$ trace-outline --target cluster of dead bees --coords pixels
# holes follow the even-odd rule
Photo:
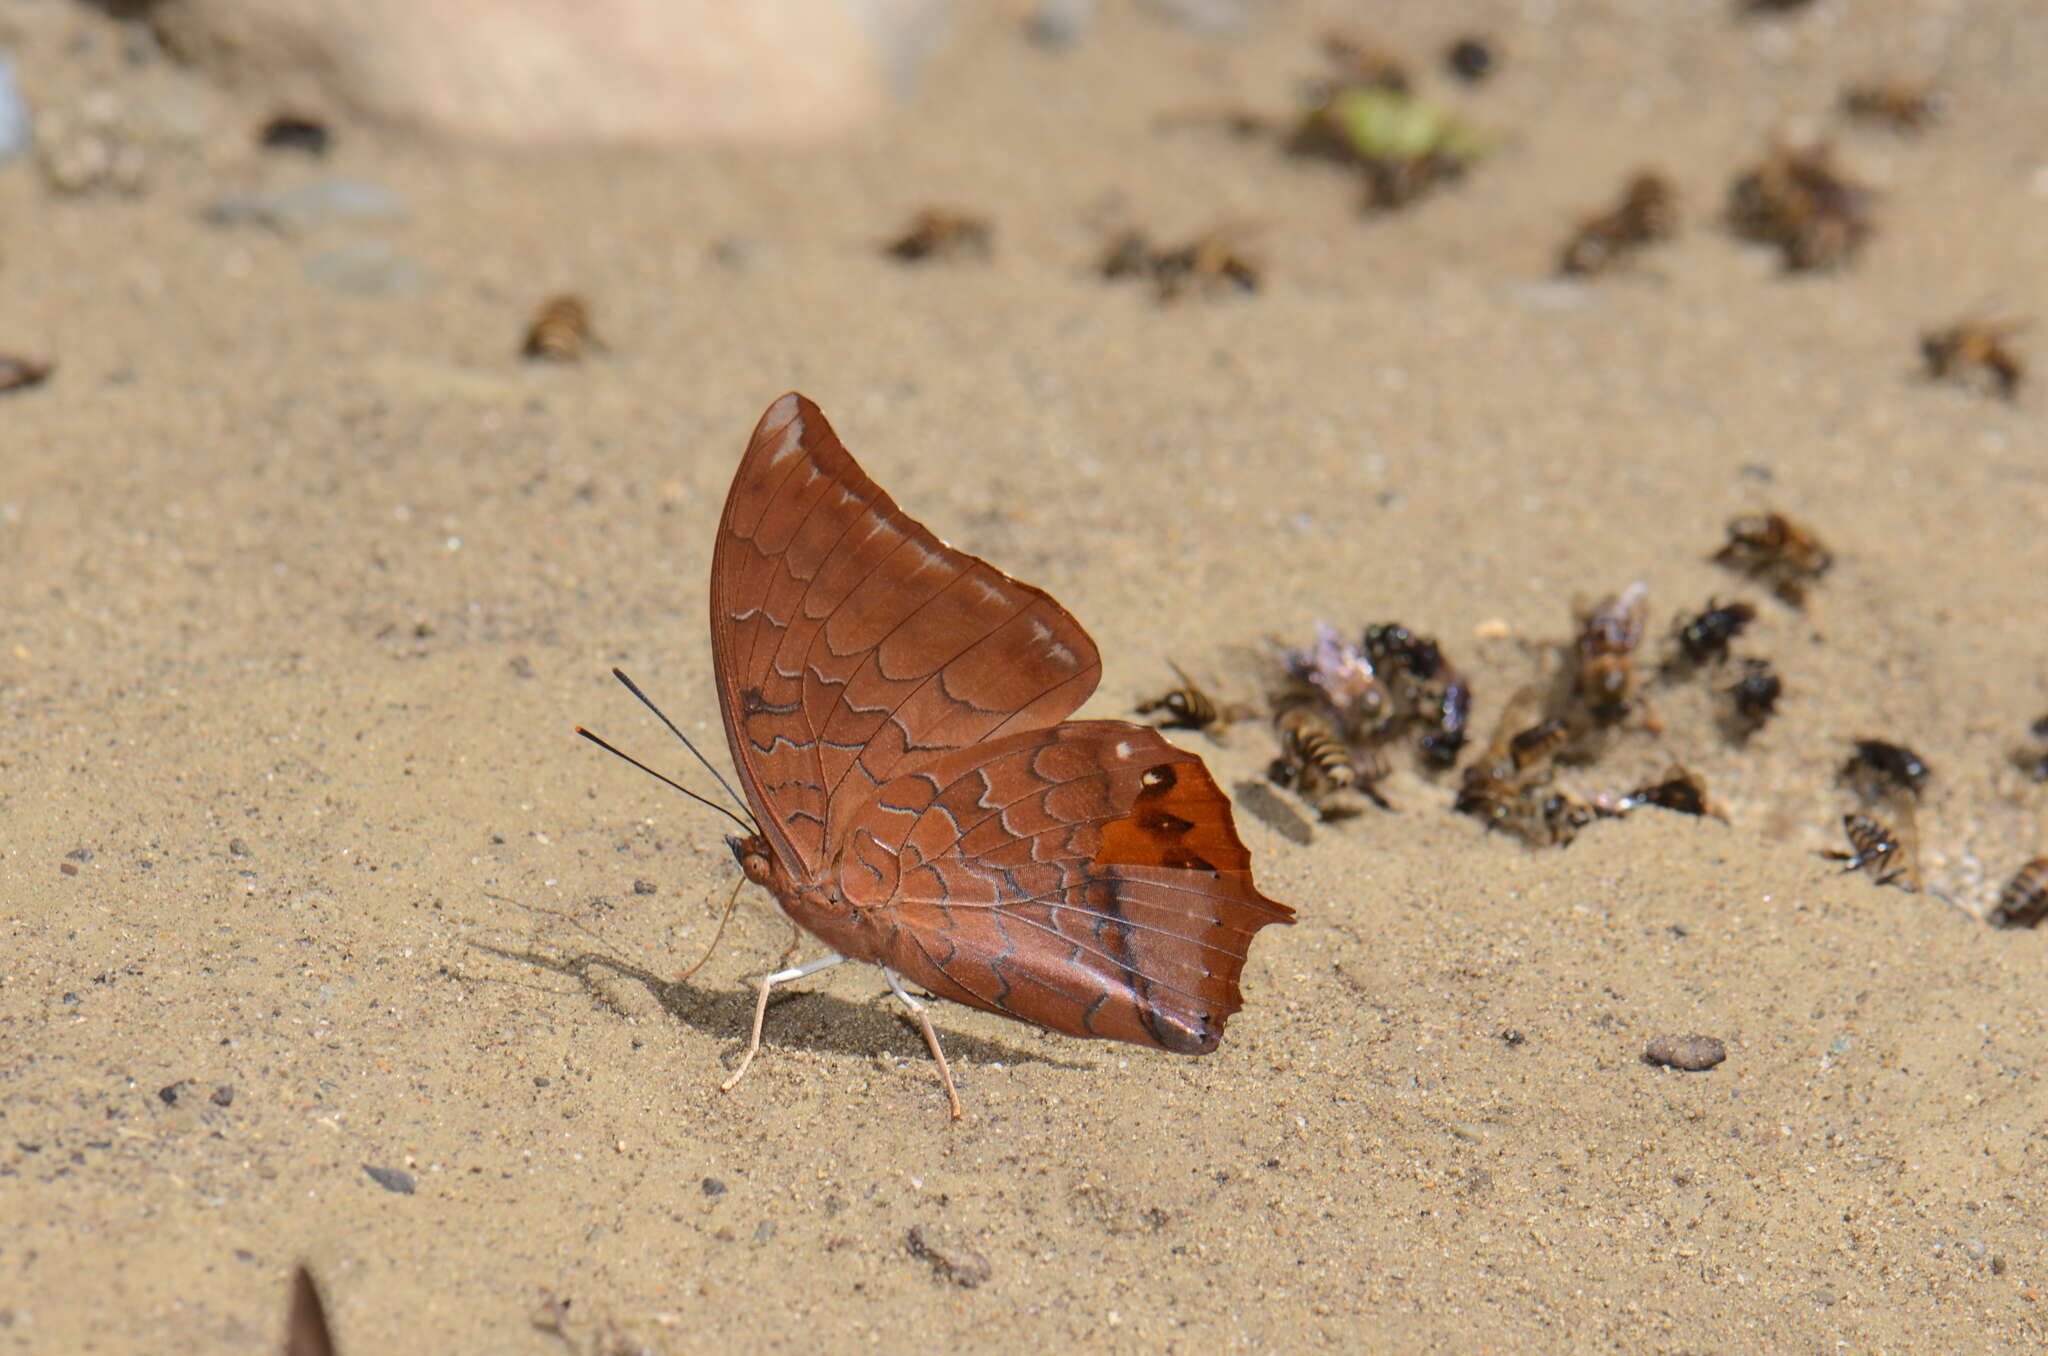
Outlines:
[[[1675,761],[1659,778],[1625,792],[1580,797],[1557,780],[1560,768],[1591,766],[1623,727],[1663,732],[1648,698],[1651,688],[1707,680],[1717,684],[1722,734],[1743,743],[1773,717],[1784,683],[1768,659],[1734,654],[1733,645],[1757,615],[1755,604],[1714,600],[1676,620],[1653,672],[1641,654],[1649,631],[1647,586],[1639,582],[1593,605],[1580,607],[1569,659],[1551,682],[1526,684],[1509,699],[1491,738],[1461,772],[1454,809],[1537,846],[1566,846],[1594,819],[1620,817],[1642,806],[1725,818],[1699,777]],[[1375,785],[1388,772],[1387,750],[1408,742],[1425,771],[1449,772],[1467,743],[1473,691],[1436,640],[1395,622],[1367,626],[1356,643],[1325,622],[1306,647],[1276,646],[1278,665],[1263,706],[1220,703],[1177,668],[1178,686],[1136,706],[1163,727],[1211,731],[1265,715],[1280,745],[1268,778],[1295,793],[1327,821],[1361,813],[1368,801],[1390,809]],[[1883,883],[1918,890],[1916,807],[1929,774],[1925,761],[1902,744],[1861,738],[1840,773],[1859,806],[1842,818],[1848,848],[1825,854]],[[1737,517],[1713,559],[1797,608],[1832,565],[1832,555],[1810,530],[1778,512]],[[1988,917],[1995,926],[2032,927],[2048,916],[2048,857],[2023,867]],[[2016,754],[2039,779],[2048,780],[2048,716],[2033,727],[2042,749]]]
[[[1461,179],[1495,149],[1496,140],[1419,93],[1411,65],[1381,47],[1337,33],[1322,42],[1327,67],[1295,114],[1277,117],[1239,110],[1169,115],[1162,128],[1220,126],[1237,138],[1264,140],[1290,156],[1339,165],[1362,182],[1364,210],[1383,213],[1407,206],[1438,187]],[[1849,265],[1874,233],[1873,192],[1840,167],[1828,142],[1778,147],[1735,179],[1727,194],[1725,224],[1735,235],[1777,248],[1788,272],[1837,270]],[[1094,270],[1107,281],[1141,281],[1165,304],[1187,297],[1257,292],[1264,268],[1248,244],[1257,227],[1239,221],[1172,244],[1128,225],[1112,229]],[[1665,173],[1645,169],[1630,176],[1614,206],[1580,220],[1556,255],[1559,273],[1582,279],[1637,263],[1646,249],[1677,236],[1680,196]],[[2027,368],[2012,344],[2024,322],[1975,315],[1922,333],[1918,350],[1927,374],[2015,399]],[[882,249],[903,264],[990,261],[996,232],[989,219],[969,211],[931,205],[918,211]],[[1896,81],[1848,86],[1839,100],[1843,116],[1912,135],[1935,125],[1947,110],[1948,96],[1928,84]],[[573,363],[602,348],[591,331],[587,304],[575,296],[557,296],[545,303],[528,328],[521,351],[532,360]],[[1491,73],[1497,61],[1486,40],[1467,36],[1446,49],[1444,68],[1468,85]]]
[[[1336,164],[1363,183],[1363,210],[1383,213],[1409,206],[1436,188],[1462,179],[1494,150],[1499,139],[1476,129],[1447,108],[1419,94],[1411,65],[1383,48],[1344,33],[1324,38],[1325,71],[1295,114],[1277,117],[1243,110],[1174,114],[1161,119],[1162,128],[1220,126],[1235,138],[1264,140],[1290,156]],[[1842,169],[1825,141],[1803,146],[1776,146],[1760,163],[1740,173],[1728,189],[1724,221],[1733,235],[1775,247],[1787,272],[1830,271],[1847,267],[1874,233],[1874,192]],[[1246,243],[1255,228],[1239,222],[1176,244],[1159,244],[1139,229],[1118,230],[1096,267],[1103,278],[1147,281],[1161,301],[1258,290],[1264,270]],[[1590,277],[1637,261],[1645,248],[1674,238],[1679,226],[1679,196],[1665,173],[1642,169],[1628,178],[1615,205],[1581,220],[1557,253],[1557,269],[1565,276]],[[1975,386],[2014,399],[2026,369],[2012,343],[2023,322],[1975,315],[1922,333],[1918,352],[1929,376]],[[1843,117],[1909,135],[1925,131],[1945,116],[1950,99],[1925,82],[1891,80],[1847,86],[1838,102]],[[926,208],[885,249],[902,262],[990,257],[993,229],[985,218],[954,209]],[[1464,38],[1447,50],[1446,69],[1467,84],[1486,77],[1497,60],[1484,39]]]

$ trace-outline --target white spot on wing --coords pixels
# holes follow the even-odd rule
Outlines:
[[[1134,754],[1135,746],[1130,740],[1120,740],[1116,746],[1115,751],[1117,757],[1121,759],[1129,759]]]

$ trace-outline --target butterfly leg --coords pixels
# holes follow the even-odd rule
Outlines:
[[[798,966],[776,971],[763,977],[760,985],[749,1047],[735,1072],[719,1086],[722,1092],[728,1092],[740,1081],[760,1048],[766,1008],[772,991],[776,986],[798,980],[844,961],[844,956],[834,953],[827,954]]]
[[[939,1069],[949,1101],[952,1120],[963,1120],[962,1110],[948,1062],[942,1050],[928,1014],[928,1005],[911,995],[904,987],[900,978],[894,971],[884,967],[883,971],[895,995],[906,1007],[918,1022]]]

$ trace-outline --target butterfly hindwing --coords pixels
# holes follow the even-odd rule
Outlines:
[[[854,820],[836,865],[839,891],[873,932],[877,959],[942,997],[1074,1035],[1111,1038],[1195,1054],[1216,1048],[1226,1019],[1243,1004],[1237,983],[1252,936],[1266,924],[1291,921],[1291,911],[1257,893],[1225,797],[1198,758],[1174,747],[1149,727],[1118,721],[1082,721],[1014,734],[950,753],[882,786]]]

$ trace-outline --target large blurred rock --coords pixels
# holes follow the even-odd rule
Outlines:
[[[227,81],[294,104],[348,109],[378,120],[444,136],[521,145],[825,140],[880,115],[909,83],[943,31],[951,0],[156,0],[149,13],[166,45]]]

